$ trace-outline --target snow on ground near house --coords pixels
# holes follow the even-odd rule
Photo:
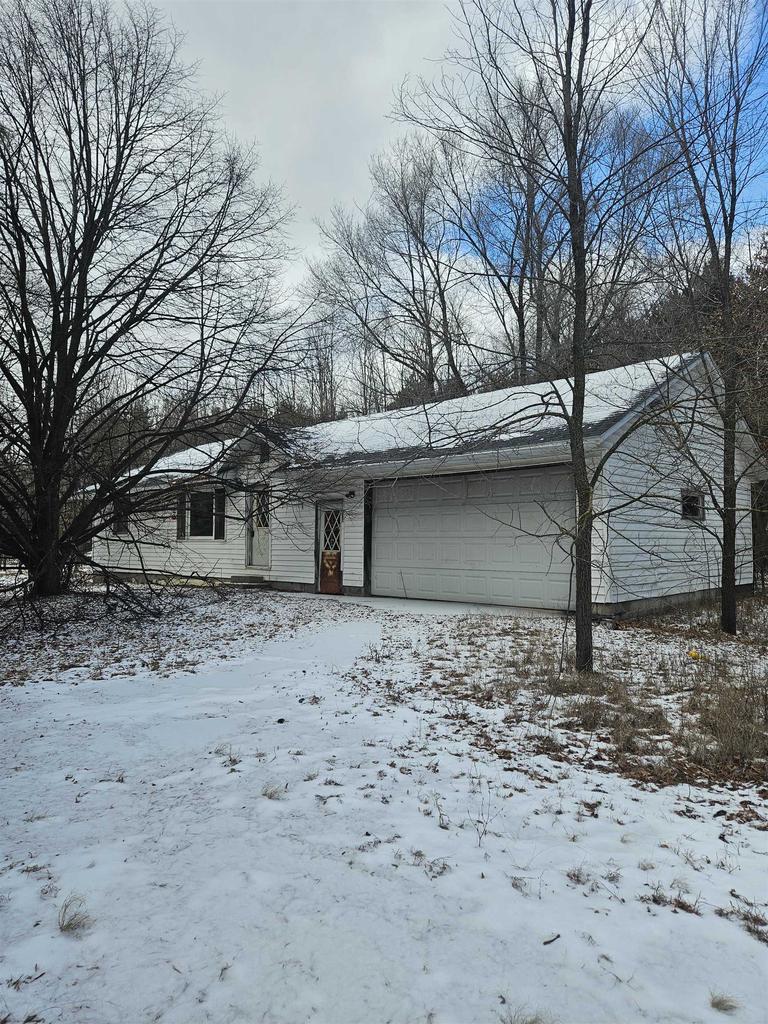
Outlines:
[[[4,657],[15,683],[31,676],[37,682],[0,689],[3,729],[0,786],[0,1021],[80,1024],[366,1022],[462,1024],[523,1020],[517,1012],[564,1022],[704,1022],[724,1019],[709,1003],[714,992],[736,1000],[735,1021],[766,1021],[768,947],[735,920],[732,909],[766,901],[767,832],[735,814],[756,788],[650,787],[596,766],[529,751],[518,726],[509,726],[510,759],[478,744],[469,725],[500,723],[499,709],[477,705],[472,717],[433,681],[441,656],[458,666],[471,654],[468,639],[458,652],[455,636],[483,638],[500,629],[510,649],[529,637],[557,639],[563,624],[555,619],[520,620],[447,607],[249,593],[218,602],[202,594],[174,619],[134,625],[111,618],[63,628],[47,639],[10,642]],[[632,658],[649,640],[599,628],[597,644],[605,658]],[[83,926],[61,932],[57,920],[70,895],[82,897]]]

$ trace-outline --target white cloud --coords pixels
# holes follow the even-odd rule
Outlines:
[[[285,185],[288,198],[297,208],[291,237],[300,256],[316,254],[319,240],[313,219],[326,216],[333,203],[365,202],[368,192],[368,162],[371,155],[404,129],[386,116],[391,112],[394,92],[406,74],[432,74],[434,62],[451,42],[453,23],[449,7],[437,0],[180,0],[161,0],[160,6],[186,35],[185,58],[200,63],[200,83],[209,92],[225,93],[221,106],[228,127],[241,139],[259,143],[264,175]]]

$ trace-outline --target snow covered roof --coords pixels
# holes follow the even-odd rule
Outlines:
[[[291,432],[288,451],[297,463],[365,462],[398,458],[420,454],[444,454],[537,444],[568,438],[564,409],[570,412],[573,392],[572,380],[564,379],[509,388],[367,416],[331,422]],[[695,356],[676,356],[593,373],[587,376],[584,414],[585,432],[588,436],[600,435],[655,391]]]
[[[362,463],[393,460],[423,455],[438,455],[532,445],[567,439],[568,433],[563,410],[571,411],[572,380],[564,379],[510,388],[361,417],[355,417],[287,431],[278,443],[276,434],[272,443],[295,466]],[[676,356],[593,373],[587,376],[584,419],[586,436],[600,435],[698,356]],[[253,439],[244,434],[234,439],[200,444],[161,459],[142,480],[142,486],[163,485],[175,479],[221,473],[229,466],[250,454],[263,438]]]
[[[173,480],[191,476],[203,476],[208,473],[218,473],[225,467],[239,442],[239,438],[234,440],[214,441],[187,448],[159,460],[146,472],[145,467],[132,471],[131,476],[139,477],[142,486],[162,486]]]
[[[212,464],[219,462],[227,449],[227,447],[231,447],[231,442],[216,441],[185,449],[161,460],[153,467],[153,473],[174,475],[176,474],[195,473],[206,469]]]

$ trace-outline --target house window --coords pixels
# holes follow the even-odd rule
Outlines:
[[[113,534],[120,536],[130,534],[128,512],[128,508],[125,500],[117,500],[113,506],[113,519],[112,530]]]
[[[224,488],[217,488],[214,492],[214,535],[215,539],[225,539],[225,505],[226,497]]]
[[[681,518],[685,520],[702,522],[705,518],[705,509],[704,494],[700,491],[691,490],[681,491]]]
[[[192,491],[189,496],[189,536],[194,537],[200,537],[213,536],[214,504],[214,496],[212,491]]]
[[[189,493],[189,537],[212,537],[216,539],[225,539],[225,492],[223,488],[218,488],[213,491],[193,491]]]

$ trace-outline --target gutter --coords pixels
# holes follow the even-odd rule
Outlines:
[[[267,469],[267,474],[281,470],[291,475],[327,473],[335,481],[352,478],[381,479],[479,472],[530,466],[566,464],[571,462],[570,444],[566,441],[557,441],[468,453],[445,453],[437,455],[388,459],[380,457],[369,461],[308,463],[304,465],[277,466]],[[585,438],[585,447],[588,455],[600,451],[601,437]]]

